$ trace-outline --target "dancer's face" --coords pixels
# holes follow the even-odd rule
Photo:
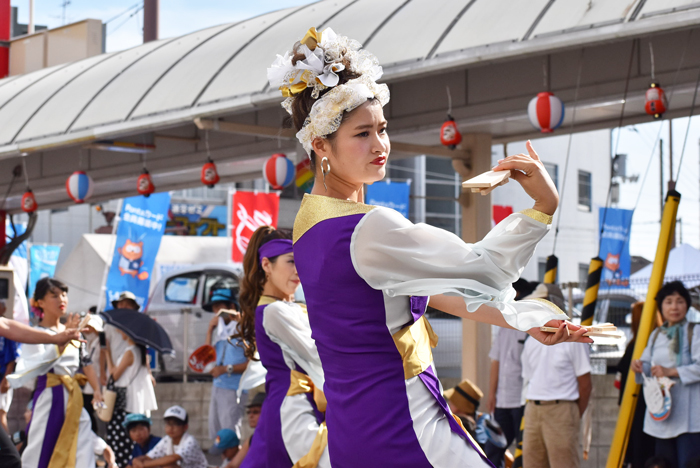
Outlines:
[[[262,266],[265,271],[268,278],[268,282],[284,297],[290,296],[294,294],[300,283],[294,260],[293,253],[289,253],[278,256],[275,262],[271,262],[267,257],[263,258]]]
[[[67,293],[57,288],[50,289],[43,298],[37,300],[37,304],[42,310],[45,315],[56,317],[60,317],[64,315],[67,309],[68,301]]]
[[[364,184],[371,184],[384,178],[386,171],[386,165],[390,151],[390,143],[387,131],[387,122],[384,116],[382,107],[378,100],[371,100],[363,104],[343,117],[342,123],[337,131],[328,139],[318,138],[312,143],[316,154],[317,174],[321,175],[322,165],[327,169],[327,165],[322,163],[322,158],[327,157],[331,167],[330,173],[326,177],[326,186],[360,186]]]

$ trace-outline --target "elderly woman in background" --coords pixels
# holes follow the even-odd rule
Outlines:
[[[671,378],[676,383],[671,388],[672,407],[669,417],[664,420],[656,420],[646,411],[644,426],[644,432],[656,438],[656,455],[666,458],[674,467],[685,467],[688,461],[700,456],[700,386],[700,327],[687,321],[686,317],[691,304],[690,294],[680,281],[674,281],[666,284],[660,289],[655,300],[665,323],[653,332],[640,360],[633,361],[631,366],[633,371],[640,374]],[[641,383],[641,376],[637,374],[637,380]]]

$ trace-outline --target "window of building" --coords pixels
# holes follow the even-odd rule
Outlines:
[[[557,164],[544,162],[543,164],[549,175],[553,181],[556,188],[559,189],[558,178],[558,166]]]
[[[589,172],[578,170],[578,208],[581,210],[590,212],[592,208],[592,186],[591,173]]]

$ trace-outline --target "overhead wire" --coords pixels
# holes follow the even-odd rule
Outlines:
[[[581,53],[579,59],[579,65],[572,114],[572,118],[569,130],[569,136],[565,161],[560,198],[563,201],[564,194],[566,186],[567,174],[569,166],[569,162],[571,151],[572,142],[576,119],[576,113],[580,87],[581,77],[583,68],[584,50],[586,49],[581,49]],[[553,244],[552,255],[555,254],[561,219],[561,213],[558,214]]]

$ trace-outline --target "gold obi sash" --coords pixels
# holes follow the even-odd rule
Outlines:
[[[60,375],[52,373],[46,373],[47,379],[46,388],[51,388],[59,385],[63,385],[69,393],[68,401],[65,413],[64,423],[59,434],[54,451],[49,462],[49,468],[53,468],[76,467],[76,459],[80,418],[83,407],[83,398],[80,386],[87,382],[87,378],[82,374],[76,374],[74,378],[68,375]],[[64,450],[67,446],[70,450]]]
[[[313,393],[314,400],[320,412],[325,412],[327,403],[323,392],[315,386],[310,378],[306,375],[295,370],[291,370],[290,385],[286,396],[291,396],[309,393]],[[294,464],[293,468],[316,468],[327,444],[327,433],[326,422],[320,424],[317,434],[308,453],[301,458]]]
[[[432,348],[436,346],[438,342],[438,337],[434,332],[428,320],[423,315],[419,320],[395,333],[393,337],[397,349],[402,356],[403,362],[405,379],[409,379],[418,375],[425,371],[431,364],[433,360],[432,352]]]

